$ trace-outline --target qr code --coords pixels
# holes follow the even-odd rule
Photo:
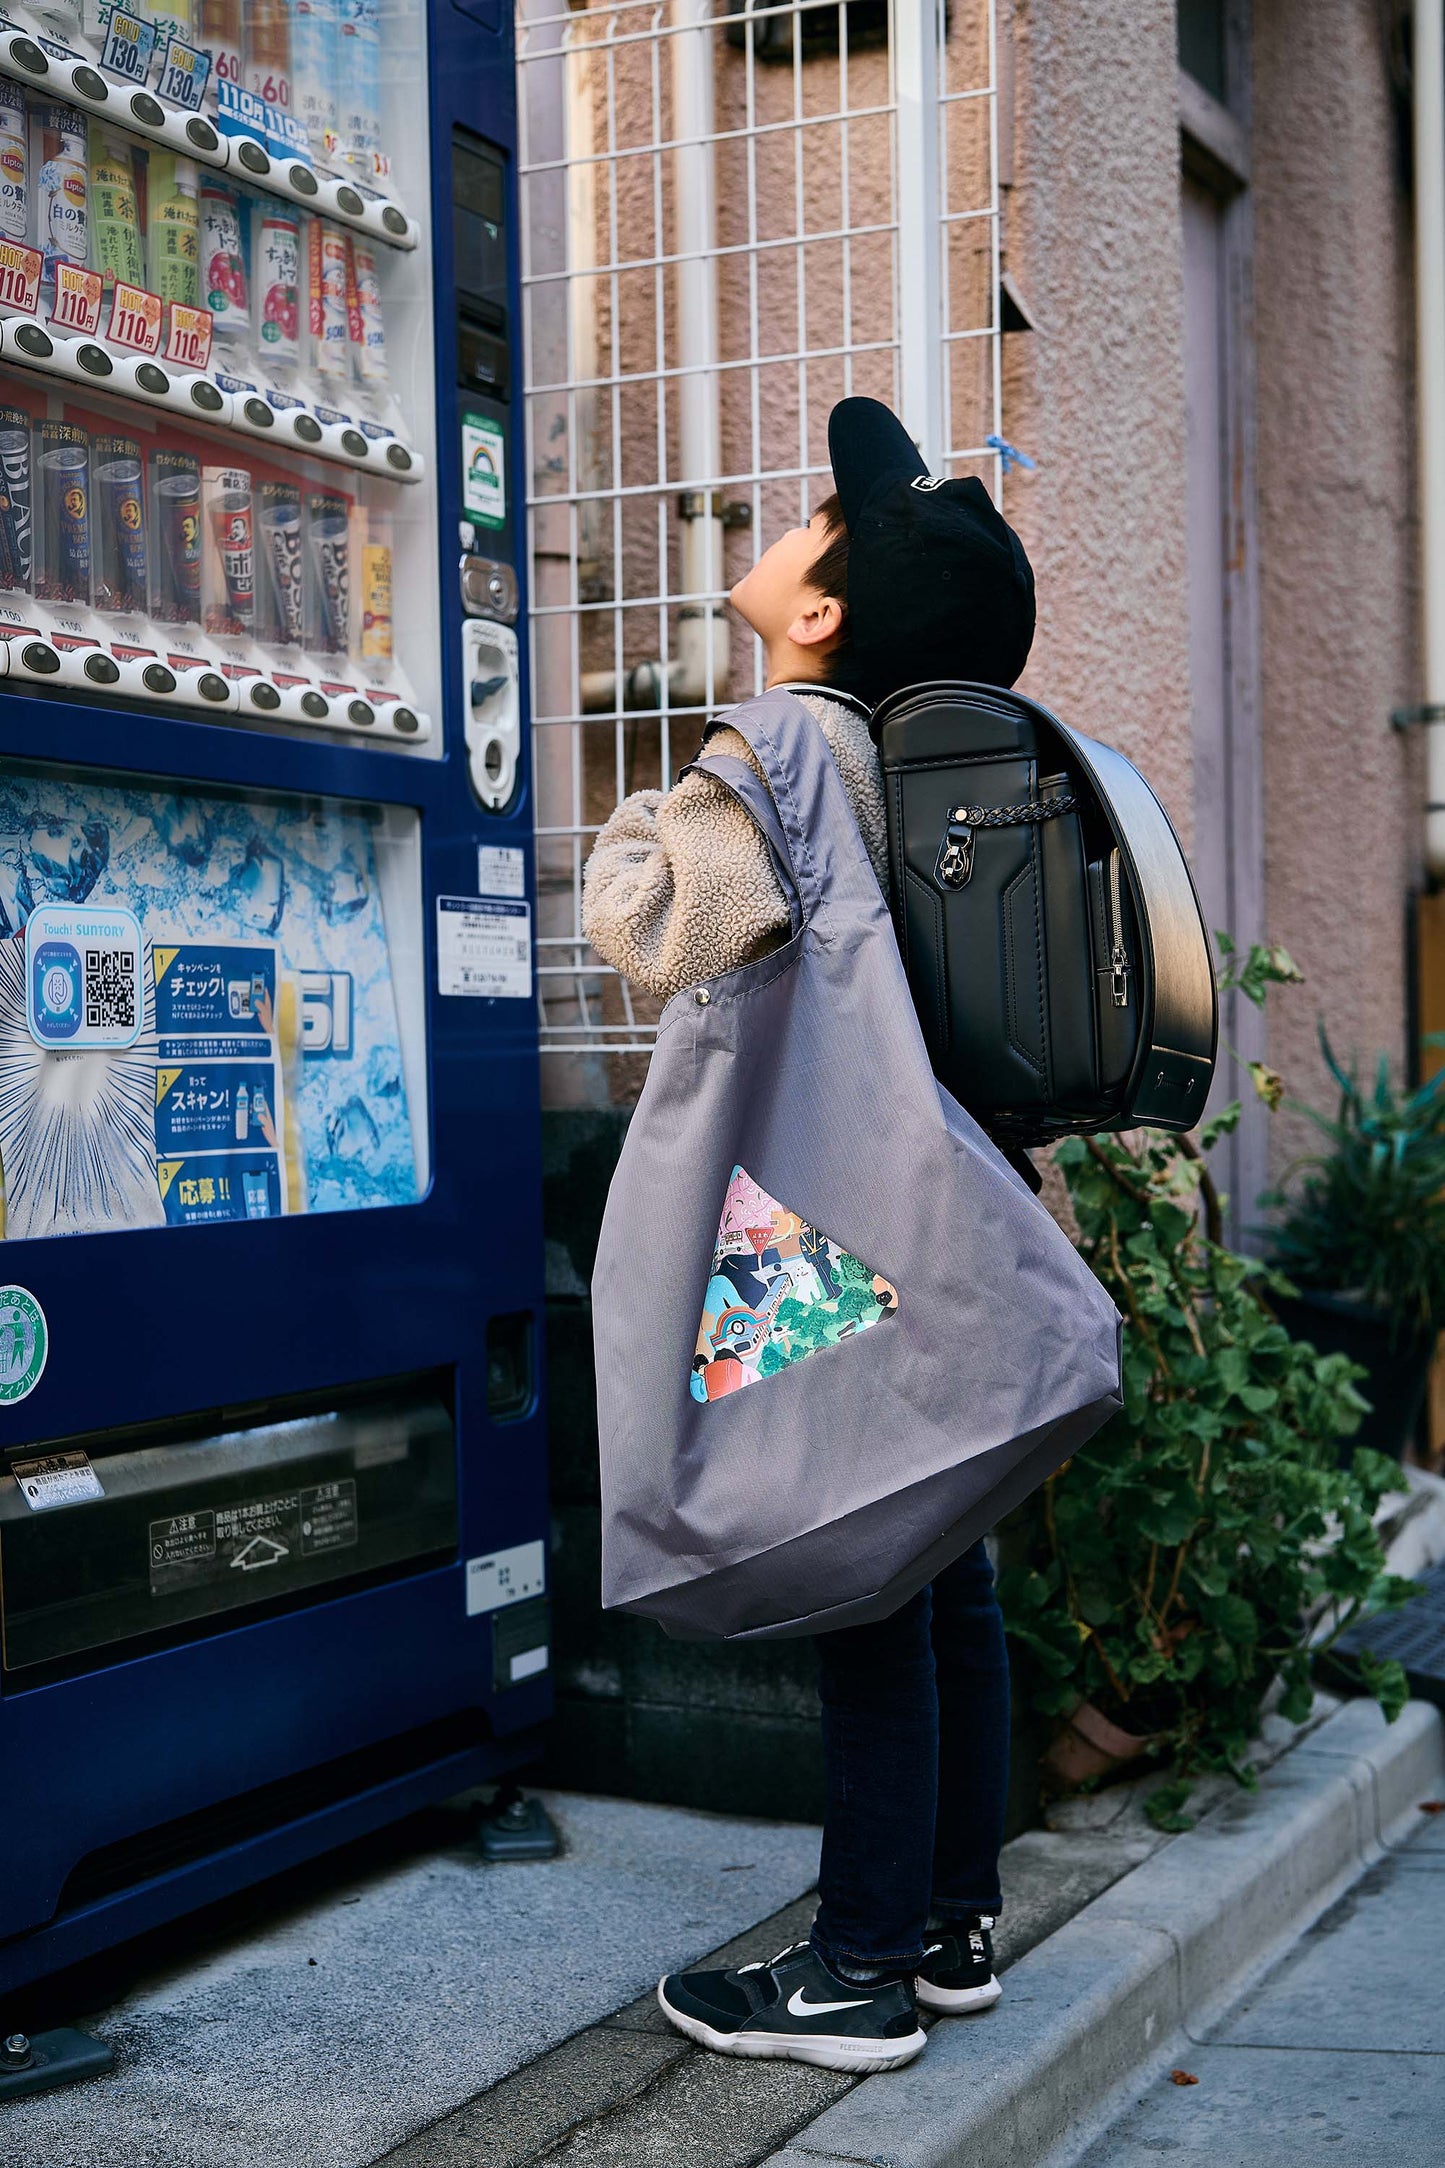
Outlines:
[[[110,948],[86,948],[84,963],[84,991],[86,1023],[89,1028],[133,1030],[136,1022],[136,981],[137,959],[133,951]]]

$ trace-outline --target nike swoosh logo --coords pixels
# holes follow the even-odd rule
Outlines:
[[[812,2002],[806,1999],[805,1991],[800,1988],[789,1999],[787,2006],[789,2013],[798,2017],[831,2013],[853,2008],[866,2006],[871,2001],[872,1997],[829,2002]]]

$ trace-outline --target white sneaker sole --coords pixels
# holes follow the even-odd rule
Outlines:
[[[939,2015],[965,2015],[991,2008],[1001,1997],[1001,1987],[995,1976],[982,1986],[964,1989],[947,1989],[934,1985],[920,1976],[915,1978],[915,1992],[919,2006]]]
[[[757,2059],[784,2059],[859,2075],[880,2073],[902,2067],[913,2060],[926,2046],[926,2034],[921,2030],[896,2041],[867,2041],[839,2035],[811,2035],[758,2032],[723,2033],[671,2005],[664,1995],[665,1977],[657,1989],[659,2006],[671,2024],[696,2043],[721,2054]]]

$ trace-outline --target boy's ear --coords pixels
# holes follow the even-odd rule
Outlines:
[[[844,621],[844,606],[834,597],[814,594],[788,627],[788,639],[796,645],[807,647],[827,643],[841,632]]]

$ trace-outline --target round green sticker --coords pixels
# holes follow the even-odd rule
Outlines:
[[[22,1286],[0,1286],[0,1404],[14,1403],[26,1397],[37,1385],[45,1367],[48,1351],[48,1329],[44,1313],[37,1299]]]

